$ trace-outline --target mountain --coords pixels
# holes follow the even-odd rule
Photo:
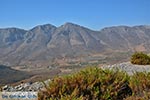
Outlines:
[[[18,48],[20,44],[21,46],[22,42],[23,44],[24,36],[27,31],[21,29],[15,28],[8,28],[4,29],[0,29],[0,53],[1,51],[0,56],[4,56],[7,55],[7,54],[12,52],[16,50],[16,48]]]
[[[79,25],[71,23],[65,23],[65,24],[58,27],[51,25],[52,24],[39,25],[29,30],[25,30],[16,28],[10,28],[0,29],[0,62],[1,64],[10,65],[19,65],[33,62],[37,64],[41,62],[45,63],[50,61],[55,58],[68,57],[72,58],[76,57],[80,57],[82,55],[86,56],[98,53],[102,54],[107,52],[111,53],[116,52],[124,52],[145,51],[150,51],[150,39],[149,41],[150,35],[150,26],[143,25],[130,27],[128,26],[116,26],[104,28],[103,29],[99,31],[95,31]]]
[[[68,55],[68,56],[82,54],[86,52],[86,53],[94,51],[99,51],[99,52],[103,49],[101,44],[99,42],[95,37],[94,34],[96,35],[95,31],[93,31],[84,27],[74,24],[70,23],[69,23],[67,23],[57,28],[53,35],[51,40],[48,44],[47,46],[49,50],[56,52],[54,53],[55,55],[58,54],[58,55],[62,54],[62,57],[64,54],[64,56]]]
[[[135,26],[131,27],[127,26],[120,26],[116,27],[113,27],[105,28],[100,31],[100,38],[101,36],[100,40],[104,42],[105,46],[106,45],[113,50],[130,51],[150,51],[150,45],[149,47],[150,42],[149,37],[150,39],[150,26]]]

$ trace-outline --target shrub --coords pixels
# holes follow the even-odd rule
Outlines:
[[[146,73],[148,72],[136,72],[138,73],[134,73],[134,75],[130,77],[129,85],[130,83],[129,87],[130,85],[131,88],[133,92],[133,96],[129,97],[131,98],[126,100],[150,100],[150,72]],[[130,99],[133,98],[135,99]],[[136,99],[137,98],[139,99]]]
[[[39,100],[80,100],[123,100],[123,98],[125,98],[130,95],[132,95],[132,91],[130,87],[129,86],[129,76],[125,73],[118,70],[114,71],[115,70],[104,70],[97,68],[88,68],[88,69],[80,71],[80,72],[69,76],[61,77],[54,78],[49,84],[50,85],[46,86],[46,91],[41,91],[39,94]]]
[[[137,72],[135,73],[131,76],[129,76],[124,72],[117,70],[116,71],[112,70],[104,70],[97,68],[90,68],[83,70],[78,73],[71,75],[63,77],[57,77],[52,80],[47,87],[47,85],[45,85],[46,89],[45,91],[40,91],[39,94],[39,100],[150,100],[150,72]]]
[[[134,64],[142,65],[146,65],[150,64],[150,57],[147,55],[141,52],[137,52],[133,54],[131,58],[131,63]]]

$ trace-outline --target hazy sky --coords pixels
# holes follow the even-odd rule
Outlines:
[[[49,23],[55,25],[55,26],[59,26],[65,23],[66,22],[70,22],[82,25],[88,27],[92,29],[100,30],[102,28],[106,26],[121,25],[139,25],[143,24],[150,25],[150,0],[0,0],[0,27],[18,27],[26,29],[29,29],[37,25],[41,24],[45,24]]]

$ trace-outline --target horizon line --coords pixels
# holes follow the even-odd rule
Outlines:
[[[100,27],[99,29],[95,29],[90,27],[86,25],[83,25],[71,22],[65,22],[65,23],[58,25],[53,24],[49,23],[43,23],[35,25],[31,27],[25,27],[21,26],[23,27],[16,25],[4,26],[0,26],[0,29],[4,29],[15,28],[26,30],[30,30],[38,26],[49,25],[51,25],[57,27],[57,28],[68,23],[68,24],[72,24],[87,28],[91,30],[93,30],[97,31],[101,30],[105,28],[115,27],[124,26],[130,27],[141,26],[150,26],[150,24],[131,24],[133,25],[129,24],[125,24],[111,25]]]

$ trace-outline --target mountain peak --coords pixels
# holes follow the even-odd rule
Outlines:
[[[40,25],[36,26],[30,30],[38,29],[49,28],[55,28],[57,27],[51,24],[43,24],[45,25]]]
[[[82,26],[69,22],[68,22],[64,24],[63,23],[62,27],[80,27]]]
[[[57,27],[51,24],[43,24],[45,25],[41,25],[39,26],[46,27]]]
[[[67,22],[63,25],[78,25],[70,22]]]

